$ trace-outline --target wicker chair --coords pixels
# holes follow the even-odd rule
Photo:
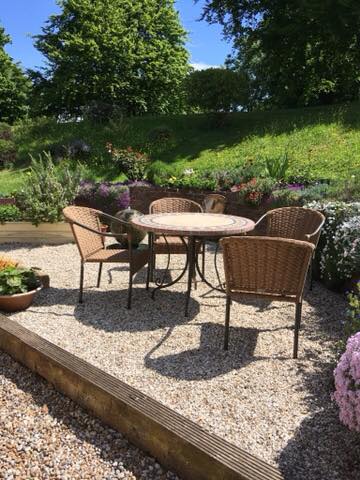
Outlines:
[[[66,220],[70,224],[81,258],[80,279],[79,302],[82,303],[83,295],[84,267],[85,263],[99,263],[99,267],[97,283],[98,288],[100,284],[102,268],[103,263],[129,263],[129,283],[127,308],[131,309],[133,275],[148,263],[149,253],[147,248],[134,248],[131,244],[131,233],[128,233],[128,238],[129,248],[106,248],[104,238],[107,237],[115,238],[115,234],[101,232],[101,223],[100,219],[109,220],[120,223],[124,225],[128,225],[128,223],[97,210],[84,207],[69,206],[64,209],[63,213]],[[149,282],[149,272],[148,270],[147,283],[147,289]]]
[[[293,358],[297,358],[298,350],[298,340],[301,318],[303,292],[306,275],[314,249],[314,245],[308,242],[296,240],[266,237],[258,237],[249,236],[245,237],[230,237],[220,240],[223,250],[224,266],[226,282],[226,305],[225,328],[224,349],[228,350],[231,301],[245,296],[260,297],[272,300],[283,301],[295,303],[296,307]]]
[[[201,205],[189,199],[181,198],[166,197],[154,201],[149,205],[149,214],[166,213],[177,213],[188,212],[199,213],[203,212]],[[180,237],[167,235],[165,240],[164,236],[155,236],[153,243],[153,255],[151,269],[151,278],[155,267],[156,255],[159,254],[187,254],[187,249],[186,244],[182,241]],[[200,250],[200,243],[198,248]]]
[[[225,210],[226,200],[225,196],[218,194],[209,194],[204,197],[204,199],[202,205],[203,211],[207,213],[220,213],[218,214],[224,213]]]
[[[262,216],[257,222],[251,235],[265,235],[269,237],[275,237],[292,239],[310,242],[315,246],[314,253],[317,246],[325,218],[323,214],[316,210],[302,207],[284,207],[269,211]],[[310,291],[312,288],[312,284],[313,256],[309,267],[310,283]]]

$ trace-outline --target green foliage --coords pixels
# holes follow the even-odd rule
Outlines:
[[[11,266],[0,270],[0,295],[11,295],[16,294],[23,293],[34,290],[40,286],[40,282],[33,270],[24,268],[14,267]]]
[[[107,147],[109,152],[111,156],[112,160],[127,177],[130,181],[137,181],[146,179],[146,175],[147,169],[149,163],[149,159],[147,155],[141,152],[135,150],[131,147],[127,147],[126,149],[120,149],[114,148],[112,144],[108,142]]]
[[[301,2],[260,0],[256,1],[240,0],[205,0],[204,17],[208,21],[221,23],[226,37],[232,40],[237,54],[233,64],[246,70],[252,79],[252,105],[266,104],[295,107],[301,105],[323,104],[358,99],[359,93],[360,63],[360,40],[359,33],[360,3],[356,0],[306,0]]]
[[[244,203],[250,205],[257,206],[261,204],[266,200],[269,199],[272,192],[274,188],[275,184],[274,180],[269,178],[252,178],[251,180],[241,183],[232,187],[231,190],[238,193],[240,203]]]
[[[355,287],[354,291],[349,293],[347,297],[348,301],[347,317],[345,322],[344,329],[344,333],[345,337],[344,344],[348,338],[354,334],[360,331],[360,282],[358,282]]]
[[[266,166],[269,176],[275,180],[280,181],[285,179],[287,171],[289,167],[289,159],[287,153],[276,157],[266,158]]]
[[[47,60],[47,67],[41,72],[32,72],[34,87],[33,100],[35,111],[53,114],[78,115],[89,105],[93,112],[94,101],[98,108],[100,103],[113,107],[127,115],[178,111],[181,107],[182,98],[181,87],[184,78],[188,71],[188,54],[184,46],[186,36],[174,6],[174,0],[60,0],[61,13],[50,17],[41,34],[36,37],[35,45]],[[95,116],[99,117],[99,107]],[[101,121],[105,116],[100,113]],[[84,112],[89,116],[89,110]]]
[[[12,222],[21,221],[22,219],[22,214],[19,208],[15,205],[0,205],[0,223],[2,224],[6,222]]]
[[[243,106],[247,103],[248,83],[246,75],[242,73],[223,68],[211,68],[203,70],[195,71],[191,72],[186,81],[187,100],[191,107],[205,113],[212,113],[237,111],[238,107]]]
[[[23,188],[16,195],[17,203],[25,218],[29,220],[36,225],[42,222],[48,222],[53,223],[62,220],[62,211],[64,207],[73,202],[79,187],[81,172],[79,168],[75,170],[71,170],[68,165],[55,166],[49,153],[45,153],[39,156],[38,160],[32,157],[30,170],[27,176]]]
[[[16,159],[16,147],[13,141],[9,140],[1,139],[0,137],[0,168],[3,167],[8,167],[15,163]]]
[[[30,83],[23,73],[21,69],[5,51],[4,47],[10,42],[10,37],[5,34],[4,28],[0,27],[0,121],[5,122],[13,123],[16,119],[20,118],[26,114],[28,110],[27,106]]]

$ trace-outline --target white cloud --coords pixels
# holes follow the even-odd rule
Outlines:
[[[190,65],[196,70],[204,70],[210,68],[218,68],[221,66],[219,65],[212,65],[201,62],[195,62]]]

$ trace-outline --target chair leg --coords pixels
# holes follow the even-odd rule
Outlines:
[[[80,271],[80,280],[79,297],[79,303],[83,303],[83,291],[84,273],[84,264],[85,263],[81,262]]]
[[[206,247],[206,243],[204,240],[202,247],[202,275],[205,276],[205,259]]]
[[[100,286],[101,279],[102,267],[103,263],[101,261],[99,264],[98,276],[97,281],[97,288],[101,287]]]
[[[149,286],[151,275],[151,262],[150,257],[148,263],[147,267],[147,271],[146,284],[146,290],[149,290]]]
[[[228,351],[229,337],[230,315],[231,300],[230,296],[227,296],[226,299],[226,305],[225,322],[225,326],[224,345],[224,350]]]
[[[130,309],[131,309],[132,294],[133,276],[131,269],[130,268],[129,275],[129,280],[128,293],[128,297],[127,308]]]
[[[311,292],[313,288],[313,258],[312,256],[310,263],[309,270],[309,274],[310,286],[309,288]]]
[[[298,348],[299,332],[301,323],[302,309],[302,304],[301,302],[296,304],[295,323],[294,339],[293,352],[293,358],[297,360],[298,354]]]

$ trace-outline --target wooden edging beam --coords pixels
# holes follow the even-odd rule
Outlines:
[[[60,348],[6,317],[0,314],[0,348],[15,359],[43,377],[54,385],[56,389],[68,396],[104,422],[122,433],[134,444],[154,457],[164,466],[179,474],[183,479],[196,480],[279,480],[283,478],[277,469],[217,436],[204,431],[201,427],[134,388],[81,359]]]

